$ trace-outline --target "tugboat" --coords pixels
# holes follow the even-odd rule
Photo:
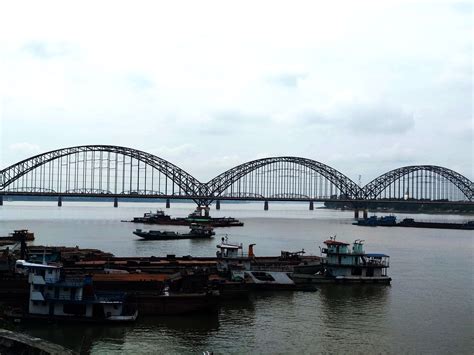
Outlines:
[[[157,231],[159,230],[142,231],[141,229],[137,229],[132,233],[144,239],[149,240],[165,240],[188,239],[204,239],[211,238],[215,233],[212,227],[208,225],[194,223],[190,225],[190,233],[183,233],[183,234],[171,231]]]
[[[338,241],[337,242],[335,237],[325,241],[326,247],[321,250],[326,257],[322,264],[325,269],[324,277],[332,279],[337,282],[382,283],[389,284],[391,280],[387,275],[387,269],[389,266],[389,256],[381,253],[365,253],[363,246],[363,240],[355,240],[352,246],[352,250],[349,248],[350,244]]]
[[[28,275],[28,282],[30,286],[28,309],[25,313],[23,310],[7,310],[4,315],[17,321],[36,319],[99,322],[127,322],[136,320],[138,311],[125,302],[126,294],[122,292],[95,292],[92,286],[92,279],[89,275],[84,278],[65,278],[60,265],[52,265],[31,263],[24,260],[16,260],[16,272]]]

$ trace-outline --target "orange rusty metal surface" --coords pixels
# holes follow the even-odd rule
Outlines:
[[[93,281],[102,282],[117,282],[121,281],[126,282],[163,282],[171,277],[170,275],[162,274],[126,274],[119,273],[115,274],[93,274]]]

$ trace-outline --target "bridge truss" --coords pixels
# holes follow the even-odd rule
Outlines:
[[[87,145],[60,149],[40,154],[12,165],[0,171],[0,195],[88,196],[93,197],[111,196],[116,197],[191,199],[200,205],[208,205],[216,200],[241,200],[318,201],[341,200],[358,202],[369,201],[454,201],[472,203],[474,187],[473,182],[455,171],[437,166],[421,165],[398,168],[380,176],[361,188],[344,174],[322,163],[310,159],[295,157],[277,157],[254,160],[229,169],[206,183],[202,183],[182,169],[163,159],[148,153],[130,148],[106,145]]]

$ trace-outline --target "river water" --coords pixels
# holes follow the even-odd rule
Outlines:
[[[0,235],[6,235],[14,229],[27,228],[35,233],[35,244],[76,246],[102,249],[118,256],[163,256],[167,254],[203,256],[215,255],[217,241],[227,233],[229,240],[245,244],[256,243],[256,255],[279,255],[281,250],[304,250],[309,254],[319,255],[319,248],[328,237],[336,235],[338,240],[350,242],[356,239],[364,239],[366,252],[382,252],[391,256],[389,275],[393,278],[391,286],[347,285],[321,285],[317,292],[296,292],[262,293],[253,295],[249,301],[230,301],[220,306],[214,313],[175,317],[140,317],[135,324],[126,326],[74,325],[21,326],[17,329],[84,353],[98,354],[117,353],[141,354],[162,353],[200,354],[204,351],[212,351],[216,354],[225,353],[303,354],[320,353],[440,353],[471,354],[474,348],[474,292],[473,265],[474,245],[472,231],[404,228],[364,227],[353,226],[352,212],[317,209],[309,212],[307,204],[270,204],[270,211],[263,211],[263,204],[221,204],[221,211],[211,210],[213,216],[232,216],[244,221],[245,227],[217,228],[214,240],[188,241],[141,241],[131,234],[134,229],[150,227],[120,222],[164,206],[156,203],[121,203],[118,209],[107,203],[64,202],[62,207],[55,206],[53,202],[6,202],[0,209]],[[173,216],[185,216],[193,210],[193,204],[173,203],[167,212]],[[441,215],[415,215],[415,220],[464,221],[469,217]],[[172,226],[159,226],[163,229],[187,231],[187,227]],[[401,219],[406,215],[396,214]]]

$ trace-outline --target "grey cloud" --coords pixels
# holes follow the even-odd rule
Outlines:
[[[298,86],[299,81],[305,79],[309,76],[308,75],[307,73],[280,73],[282,74],[275,75],[268,78],[267,80],[269,83],[278,85],[290,88],[294,88]]]
[[[292,114],[283,121],[294,126],[298,126],[302,128],[325,127],[339,132],[343,131],[348,131],[352,134],[384,134],[388,135],[405,133],[414,127],[415,122],[412,115],[402,110],[389,105],[375,104],[364,104],[356,103],[349,105],[341,105],[328,112],[323,112],[316,110],[305,110]]]
[[[407,132],[413,128],[415,123],[413,116],[399,109],[391,107],[373,106],[362,106],[360,107],[353,107],[346,112],[347,124],[350,129],[359,132],[370,134],[374,133],[385,134],[399,134]]]
[[[201,124],[201,132],[210,135],[225,135],[237,132],[241,132],[243,130],[250,130],[259,125],[267,123],[267,118],[263,116],[237,111],[228,110],[230,111],[221,111],[211,114],[211,119],[206,123]]]
[[[472,16],[472,14],[473,6],[471,1],[456,1],[451,4],[452,9],[459,13],[467,15]]]
[[[70,44],[64,42],[52,43],[41,41],[31,41],[27,43],[21,48],[26,52],[29,53],[31,56],[42,59],[46,59],[63,56],[71,53],[72,49]]]
[[[149,89],[155,86],[154,81],[146,75],[144,74],[129,74],[127,78],[128,81],[133,88],[143,90]]]
[[[295,117],[297,122],[304,125],[326,125],[331,124],[331,118],[324,114],[320,112],[307,110],[308,111],[302,111],[296,114]]]

